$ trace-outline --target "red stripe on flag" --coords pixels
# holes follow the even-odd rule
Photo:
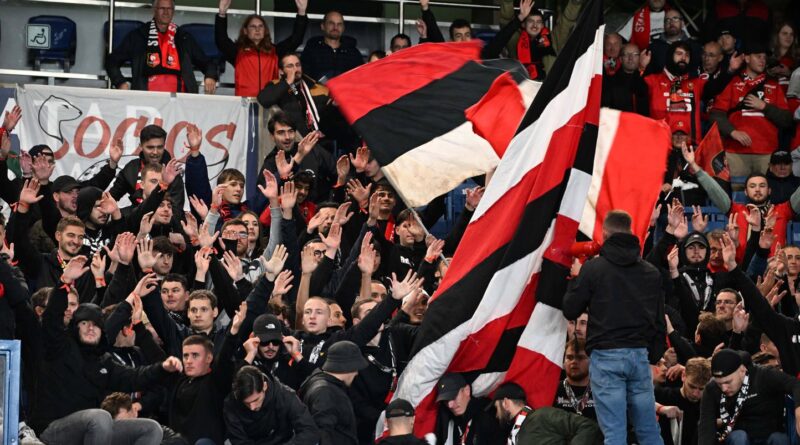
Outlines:
[[[516,184],[511,188],[488,210],[477,220],[471,222],[468,227],[455,255],[459,259],[453,262],[446,275],[433,297],[434,299],[460,280],[487,257],[509,242],[518,229],[517,225],[527,204],[560,184],[564,177],[565,171],[549,170],[542,172],[541,166],[571,166],[575,156],[575,151],[560,148],[576,146],[583,132],[586,110],[584,109],[574,115],[565,125],[554,132],[542,163],[531,170]],[[487,238],[486,233],[491,233],[493,237]],[[502,225],[498,226],[498,221],[502,221]]]
[[[505,381],[512,381],[523,387],[527,396],[527,404],[535,408],[546,406],[552,406],[558,384],[561,371],[561,366],[552,362],[542,354],[522,347],[517,347],[514,359],[506,375]]]
[[[466,118],[473,123],[473,131],[491,144],[500,158],[507,148],[509,143],[513,138],[525,113],[523,98],[518,85],[509,72],[502,75],[495,80],[489,90],[480,101],[465,111]]]
[[[477,39],[469,42],[451,43],[429,43],[413,46],[398,52],[378,61],[366,64],[331,79],[327,84],[334,98],[341,97],[357,97],[361,100],[347,100],[339,101],[339,108],[348,121],[353,123],[374,109],[387,105],[438,79],[443,78],[461,67],[468,62],[480,59],[481,42]]]

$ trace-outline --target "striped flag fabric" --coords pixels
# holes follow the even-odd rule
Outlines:
[[[453,189],[468,178],[485,174],[497,166],[499,158],[489,141],[474,132],[466,111],[476,108],[491,89],[497,90],[500,85],[511,86],[502,97],[494,96],[506,106],[507,118],[502,122],[506,132],[512,136],[541,84],[528,79],[523,66],[512,60],[480,61],[480,41],[457,43],[428,43],[405,49],[378,61],[363,65],[331,80],[327,84],[343,115],[365,141],[387,177],[409,207],[423,206],[436,197]]]
[[[414,355],[400,379],[395,397],[408,400],[417,407],[415,433],[420,436],[433,431],[436,423],[436,382],[446,372],[462,372],[471,382],[474,396],[488,395],[503,381],[514,381],[525,388],[530,406],[538,407],[552,404],[559,376],[566,334],[566,321],[560,311],[570,261],[569,248],[575,239],[590,184],[599,122],[603,32],[601,0],[590,0],[585,5],[577,26],[525,115],[496,170],[456,252],[448,272],[432,299],[413,348]]]

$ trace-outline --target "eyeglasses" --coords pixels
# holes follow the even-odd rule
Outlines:
[[[228,237],[236,237],[242,239],[247,238],[248,234],[248,232],[244,231],[239,232],[227,231],[223,233],[223,236]]]
[[[324,255],[326,251],[324,250],[314,250],[313,252],[315,257],[320,257]]]
[[[669,23],[670,22],[681,22],[683,21],[682,17],[667,17],[666,19],[665,17],[665,22]]]

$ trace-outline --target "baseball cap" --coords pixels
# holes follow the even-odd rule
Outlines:
[[[722,349],[712,358],[711,365],[712,375],[715,377],[724,377],[733,373],[746,363],[745,359],[742,352],[731,349]]]
[[[773,152],[770,158],[770,164],[791,164],[792,162],[791,154],[787,151],[783,150],[779,150],[774,152]]]
[[[282,333],[282,325],[279,319],[275,316],[271,314],[263,314],[255,319],[253,326],[253,334],[258,337],[260,342],[265,343],[273,341],[281,341],[283,336]]]
[[[698,232],[692,232],[686,239],[684,244],[687,248],[689,245],[697,243],[707,248],[709,247],[707,238],[702,234]]]
[[[436,400],[437,402],[453,400],[461,389],[468,384],[462,375],[457,373],[448,373],[441,378],[437,384],[438,395]]]
[[[679,132],[683,132],[684,134],[688,134],[688,131],[686,127],[686,123],[682,120],[673,120],[670,124],[670,129],[673,134]]]
[[[67,192],[71,191],[75,189],[81,188],[81,184],[71,176],[67,175],[63,175],[55,179],[53,185],[52,190],[56,192]]]
[[[492,401],[495,401],[504,399],[508,399],[526,401],[526,394],[523,388],[519,385],[513,382],[507,382],[498,387],[495,392],[492,398]]]
[[[414,408],[411,403],[406,400],[402,399],[395,399],[387,405],[385,412],[386,412],[385,418],[387,419],[401,417],[410,417],[414,416],[415,412]]]

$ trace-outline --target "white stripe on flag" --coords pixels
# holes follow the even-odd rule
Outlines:
[[[497,166],[499,159],[489,142],[473,132],[472,123],[467,121],[455,129],[405,153],[386,166],[381,167],[385,175],[405,201],[409,207],[416,207],[425,205],[435,198],[454,189],[466,179],[487,173]]]
[[[616,137],[620,116],[620,111],[606,108],[600,109],[600,120],[591,183],[581,217],[579,228],[580,232],[590,238],[594,238],[594,232],[597,221],[596,208],[601,187],[603,182],[604,172],[610,151]]]
[[[602,75],[602,44],[605,25],[601,25],[596,32],[594,43],[577,60],[571,74],[569,85],[550,101],[538,120],[518,134],[512,141],[503,156],[504,162],[500,163],[491,180],[491,186],[487,188],[473,216],[473,221],[478,219],[529,172],[541,163],[551,142],[554,131],[565,126],[570,119],[587,105],[590,86],[594,75]]]
[[[518,346],[538,353],[544,356],[550,361],[561,368],[563,361],[563,355],[566,337],[567,327],[567,322],[561,310],[545,304],[537,302],[530,320],[522,334],[518,343]]]

